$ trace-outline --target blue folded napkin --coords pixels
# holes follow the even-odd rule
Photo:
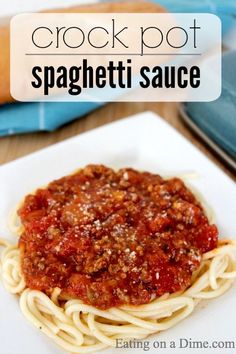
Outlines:
[[[0,108],[0,136],[37,131],[52,131],[65,124],[75,119],[83,116],[93,110],[101,106],[101,103],[89,102],[42,102],[38,103],[16,103],[4,105]]]
[[[191,120],[209,137],[236,160],[236,50],[223,55],[222,62],[222,69],[223,73],[222,78],[222,92],[220,98],[212,102],[187,102],[185,108],[186,112]]]
[[[173,13],[177,12],[188,13],[211,13],[216,15],[220,17],[222,22],[222,26],[223,34],[225,34],[231,29],[236,26],[236,0],[200,0],[196,1],[190,0],[153,0],[156,2],[164,6],[168,10]]]

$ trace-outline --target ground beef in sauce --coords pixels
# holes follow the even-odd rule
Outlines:
[[[128,168],[121,169],[117,172],[102,165],[89,165],[74,174],[52,182],[45,188],[39,189],[33,194],[27,196],[18,213],[24,228],[19,243],[21,254],[21,266],[27,286],[32,289],[38,289],[50,295],[54,287],[62,288],[62,295],[81,299],[85,303],[104,309],[125,304],[138,305],[148,303],[153,299],[165,293],[172,293],[187,288],[191,282],[191,275],[198,267],[203,253],[216,247],[218,232],[216,226],[210,224],[201,206],[192,193],[179,178],[164,179],[157,175]]]

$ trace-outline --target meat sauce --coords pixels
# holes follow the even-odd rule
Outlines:
[[[85,303],[103,309],[125,305],[138,305],[147,303],[164,294],[185,290],[191,283],[192,273],[199,267],[202,254],[216,247],[218,232],[215,225],[210,225],[202,207],[191,192],[179,178],[164,179],[157,175],[128,168],[122,169],[117,172],[102,165],[89,165],[73,174],[52,182],[45,188],[39,189],[33,194],[27,196],[18,213],[24,228],[19,241],[22,271],[28,288],[41,290],[49,295],[55,287],[60,287],[62,296],[81,299]]]

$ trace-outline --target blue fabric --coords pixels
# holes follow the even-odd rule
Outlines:
[[[186,110],[188,115],[202,130],[208,136],[230,155],[236,159],[236,51],[227,53],[223,56],[222,65],[223,65],[222,92],[220,98],[212,102],[190,102],[186,103]]]
[[[0,109],[0,136],[44,130],[48,131],[52,131],[65,124],[75,119],[83,116],[93,110],[101,106],[101,103],[87,102],[46,102],[48,103],[41,102],[39,103],[18,103],[3,105]]]
[[[171,12],[194,13],[202,13],[206,12],[214,14],[220,17],[222,21],[222,30],[224,35],[232,28],[236,27],[236,0],[199,0],[195,1],[191,0],[153,0],[162,5],[166,8]]]

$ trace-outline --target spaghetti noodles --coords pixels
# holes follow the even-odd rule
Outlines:
[[[229,289],[236,277],[236,242],[227,240],[218,241],[216,247],[206,246],[207,251],[203,251],[196,264],[192,261],[197,257],[182,259],[187,261],[192,270],[190,281],[187,286],[180,287],[178,291],[170,291],[159,295],[152,290],[152,298],[148,301],[142,298],[143,303],[135,305],[127,298],[122,297],[118,305],[106,301],[106,306],[102,307],[100,302],[96,302],[96,298],[81,298],[71,295],[65,286],[48,288],[44,291],[30,288],[24,273],[27,268],[21,267],[25,251],[0,239],[0,243],[4,248],[1,257],[1,275],[3,283],[9,292],[20,296],[20,308],[27,319],[66,351],[76,353],[92,353],[110,346],[116,347],[116,339],[131,338],[141,339],[153,334],[170,328],[191,314],[199,301],[220,296]],[[209,237],[214,237],[214,230],[208,226],[202,213],[200,205],[182,185],[177,183],[179,196],[189,199],[190,209],[196,207],[196,212],[199,217],[195,221],[201,220],[203,224],[202,228],[207,230]],[[35,197],[29,197],[30,203],[33,207],[34,217],[40,213],[35,207]],[[121,170],[127,182],[127,171],[129,180],[133,174],[128,170]],[[152,175],[148,175],[148,182],[150,187],[150,177],[154,186],[157,181],[152,179]],[[161,270],[155,277],[157,282],[162,275]],[[140,179],[137,184],[136,193],[140,191]],[[39,202],[45,205],[41,193]],[[30,227],[29,223],[23,225],[29,231]],[[23,231],[22,227],[18,229],[21,237]],[[147,288],[155,284],[150,280]],[[61,187],[61,182],[55,181],[56,185]],[[95,279],[100,279],[98,272]],[[25,206],[28,212],[30,206]],[[146,181],[142,182],[142,189]],[[195,215],[191,214],[192,221]],[[162,180],[157,180],[163,185]],[[88,181],[83,180],[83,185]],[[167,285],[172,287],[172,282]],[[68,180],[62,179],[63,183]],[[180,213],[177,218],[181,219]],[[27,262],[31,259],[26,257]],[[110,277],[107,272],[106,278]],[[186,217],[186,210],[183,216]],[[176,229],[172,229],[173,234]],[[170,272],[173,268],[168,268]],[[132,294],[132,290],[128,294]]]
[[[27,319],[66,351],[76,353],[89,353],[116,345],[116,339],[123,338],[144,338],[154,333],[170,328],[191,314],[199,300],[215,298],[221,295],[229,289],[236,277],[236,264],[233,255],[236,251],[236,243],[231,241],[222,241],[216,249],[204,254],[200,268],[193,276],[192,284],[185,292],[168,295],[164,295],[148,304],[137,306],[123,306],[119,308],[113,308],[106,310],[100,310],[77,299],[64,301],[60,299],[60,289],[55,288],[50,298],[42,292],[26,288],[20,267],[20,253],[17,247],[8,245],[3,252],[1,260],[2,264],[2,280],[7,290],[12,293],[20,295],[20,308]]]

